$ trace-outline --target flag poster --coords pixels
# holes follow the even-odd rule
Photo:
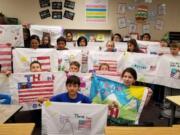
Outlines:
[[[1,67],[0,72],[3,72],[8,70],[11,71],[11,67],[12,57],[12,49],[10,44],[0,44],[0,63]]]
[[[85,104],[67,103],[49,102],[45,102],[42,106],[42,135],[104,135],[104,129],[106,125],[107,120],[107,116],[108,110],[107,105],[93,104]]]
[[[54,49],[31,49],[21,48],[17,48],[13,50],[13,65],[14,71],[15,73],[30,72],[30,66],[31,62],[35,61],[39,61],[39,62],[41,65],[42,71],[50,72],[51,71],[57,71],[58,66],[57,51]]]
[[[107,22],[108,12],[108,0],[86,0],[86,6],[85,4],[86,10],[86,22],[97,23],[103,23]]]
[[[53,95],[54,89],[54,82],[55,78],[53,74],[48,72],[46,73],[38,73],[34,74],[30,73],[14,74],[10,77],[12,77],[10,81],[11,83],[11,89],[16,92],[17,93],[13,95],[17,101],[13,103],[15,104],[19,104],[23,106],[23,110],[31,110],[38,109],[42,106],[38,103],[38,98],[40,97],[49,98]]]
[[[143,107],[144,105],[147,94],[147,89],[143,87],[133,86],[129,88],[122,84],[108,79],[94,75],[93,78],[91,87],[90,96],[94,104],[95,103],[104,104],[108,104],[108,124],[111,125],[131,124],[137,124]]]

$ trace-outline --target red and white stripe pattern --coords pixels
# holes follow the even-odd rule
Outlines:
[[[19,103],[36,102],[38,98],[39,97],[50,98],[53,94],[53,80],[48,80],[50,81],[43,81],[27,82],[25,85],[25,87],[23,86],[24,84],[24,82],[22,86],[20,82],[19,84],[19,88],[18,92],[19,96]]]
[[[99,60],[99,65],[95,65],[92,67],[96,70],[99,70],[99,66],[103,63],[105,63],[109,65],[109,71],[114,72],[118,71],[117,70],[117,61],[115,60]]]
[[[12,56],[11,57],[12,53],[12,50],[11,45],[7,44],[0,44],[0,58],[1,70],[2,72],[7,70],[11,70],[11,66]]]
[[[39,56],[37,57],[33,57],[32,56],[31,61],[39,61],[41,64],[42,71],[47,71],[47,72],[51,71],[51,65],[50,60],[50,56]]]
[[[91,120],[92,122],[91,118],[87,118],[85,119],[81,119],[79,120],[78,129],[89,129],[90,131],[91,127]]]
[[[120,77],[122,75],[118,72],[110,71],[99,71],[101,70],[98,71],[97,69],[96,74],[99,75],[105,75],[112,76],[116,76]]]

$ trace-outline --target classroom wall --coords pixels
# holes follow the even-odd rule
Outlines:
[[[0,12],[3,12],[6,16],[11,17],[15,17],[19,19],[21,23],[39,24],[48,25],[60,25],[64,27],[65,29],[69,29],[100,30],[112,30],[113,33],[118,32],[122,34],[124,36],[128,34],[128,28],[119,29],[117,23],[120,16],[117,12],[119,2],[120,3],[132,3],[135,1],[133,0],[109,0],[109,3],[108,22],[104,24],[95,24],[85,23],[85,8],[84,6],[85,0],[75,0],[76,4],[74,12],[76,13],[73,21],[67,19],[59,20],[54,20],[50,18],[49,18],[42,20],[40,19],[39,12],[41,10],[39,4],[39,0],[0,0]],[[169,31],[180,31],[180,19],[179,15],[180,11],[179,4],[180,6],[180,1],[178,0],[153,0],[153,4],[147,4],[150,9],[156,8],[158,3],[163,3],[167,4],[167,14],[162,17],[158,17],[164,20],[164,28],[162,31],[156,30],[155,31],[154,27],[152,23],[150,31],[153,40],[159,40],[164,34],[165,33]],[[142,24],[137,24],[137,32],[141,34],[142,34]],[[130,12],[124,15],[127,18],[133,18],[134,16],[134,12]]]

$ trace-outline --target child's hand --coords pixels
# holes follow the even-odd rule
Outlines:
[[[5,71],[6,76],[9,76],[12,72],[8,70]]]
[[[165,53],[160,52],[162,53],[157,54],[160,56],[164,54]]]
[[[153,93],[152,89],[150,88],[146,88],[148,89],[147,98],[146,96],[145,107],[149,102]]]
[[[44,101],[49,100],[43,97],[39,97],[37,101],[42,104]]]

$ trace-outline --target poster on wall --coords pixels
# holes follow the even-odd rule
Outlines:
[[[157,21],[156,19],[156,23],[155,26],[156,30],[162,30],[164,25],[164,21],[160,19],[158,19]]]
[[[75,7],[75,2],[74,1],[66,0],[65,0],[64,5],[65,8],[74,9]]]
[[[158,15],[166,15],[166,4],[161,4],[159,5],[158,6]]]
[[[153,10],[149,10],[148,13],[148,21],[150,21],[154,22],[155,21],[157,17],[157,15],[156,11],[157,13],[156,9],[151,9]]]
[[[50,13],[49,9],[47,9],[39,12],[41,19],[43,19],[47,18],[51,16]]]
[[[126,21],[125,17],[120,17],[118,20],[118,25],[120,29],[127,27],[126,25]]]
[[[52,11],[52,19],[62,19],[62,11]]]
[[[75,15],[75,13],[67,10],[65,10],[64,15],[63,17],[68,19],[73,20]]]
[[[50,6],[50,0],[39,0],[39,3],[41,8],[48,7]]]
[[[135,33],[136,31],[136,24],[132,23],[129,25],[129,33]]]
[[[146,33],[150,33],[150,25],[148,24],[144,24],[143,27],[143,31],[141,32]]]
[[[52,2],[52,9],[59,10],[63,9],[62,8],[62,2]]]
[[[118,13],[121,14],[125,14],[126,10],[126,3],[120,3],[118,6]]]
[[[85,14],[86,18],[86,22],[95,23],[103,23],[107,22],[108,16],[108,0],[86,0],[85,5],[86,10]]]

